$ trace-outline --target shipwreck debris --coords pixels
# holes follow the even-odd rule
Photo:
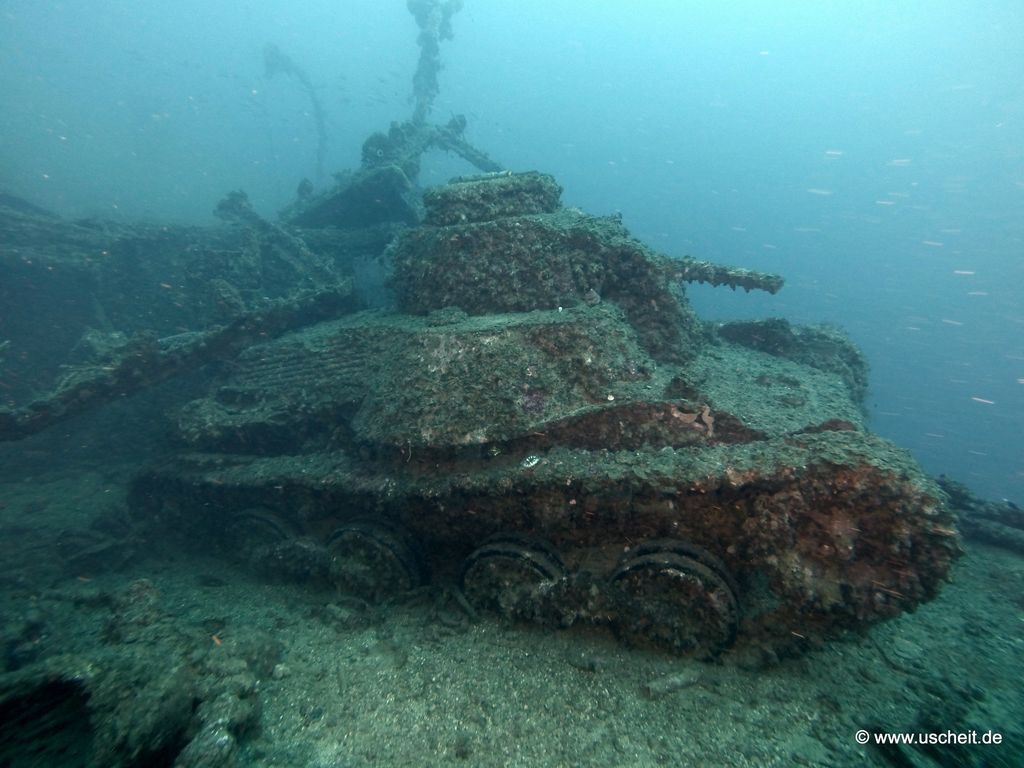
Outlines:
[[[107,358],[70,368],[51,393],[21,408],[0,410],[0,441],[17,440],[39,431],[52,424],[214,361],[231,358],[257,341],[272,338],[302,325],[338,316],[356,310],[350,281],[331,288],[304,293],[291,298],[271,301],[262,309],[244,314],[226,325],[208,330],[161,338],[145,333],[110,348]]]
[[[944,476],[939,476],[938,483],[949,496],[951,505],[958,515],[958,525],[965,538],[982,542],[994,546],[1024,554],[1024,511],[1015,503],[1007,500],[997,501],[986,501],[976,496],[963,484]]]

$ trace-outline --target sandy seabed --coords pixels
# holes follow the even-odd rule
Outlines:
[[[910,614],[793,659],[755,669],[729,662],[705,663],[625,647],[606,634],[573,630],[555,632],[483,618],[472,622],[441,591],[427,591],[396,604],[373,608],[331,592],[269,582],[226,558],[189,554],[143,540],[81,556],[83,543],[68,557],[67,531],[87,525],[93,514],[124,503],[124,475],[68,471],[42,474],[0,484],[0,610],[5,657],[0,692],[12,697],[10,681],[31,679],[33,670],[77,669],[100,690],[85,703],[96,739],[123,740],[111,754],[131,766],[126,755],[143,755],[160,710],[147,719],[147,707],[171,708],[175,690],[187,687],[192,724],[149,755],[153,764],[344,768],[364,766],[1024,766],[1024,560],[1006,551],[971,544],[939,598]],[[855,742],[857,729],[892,732],[999,732],[1004,744],[883,753]],[[88,761],[71,748],[60,759],[0,725],[0,765],[85,765]],[[226,734],[221,757],[174,756],[201,728]],[[106,700],[133,698],[134,715],[113,717]],[[151,672],[151,658],[162,659],[169,671]]]

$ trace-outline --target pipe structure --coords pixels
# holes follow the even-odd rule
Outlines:
[[[264,47],[264,53],[265,75],[268,79],[279,73],[285,74],[295,78],[310,99],[317,135],[316,166],[316,179],[318,184],[322,183],[326,153],[327,139],[326,116],[313,84],[307,73],[273,43],[267,43]]]
[[[420,48],[420,56],[413,80],[413,100],[415,105],[412,120],[416,124],[424,123],[439,92],[438,75],[442,67],[440,56],[440,41],[453,38],[451,23],[452,16],[462,7],[462,0],[408,0],[407,7],[413,15],[420,30],[417,41]]]

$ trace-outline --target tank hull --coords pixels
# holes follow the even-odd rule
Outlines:
[[[427,223],[404,234],[391,250],[398,312],[363,312],[304,328],[243,351],[210,390],[177,414],[177,432],[187,449],[174,461],[137,478],[134,496],[181,531],[215,542],[278,575],[318,579],[375,600],[431,582],[454,591],[469,611],[488,610],[553,626],[606,625],[633,643],[650,643],[679,652],[712,657],[733,646],[794,648],[907,611],[936,594],[960,548],[944,495],[904,452],[865,429],[862,406],[867,370],[859,351],[834,328],[796,328],[782,320],[717,325],[700,322],[687,303],[680,281],[697,280],[775,291],[782,281],[772,276],[658,255],[629,237],[619,222],[558,207],[558,188],[548,176],[502,174],[457,182],[427,194]]]

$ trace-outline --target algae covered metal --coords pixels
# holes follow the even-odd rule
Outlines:
[[[313,325],[248,348],[223,372],[207,395],[183,407],[175,424],[186,449],[173,461],[136,479],[135,498],[186,529],[220,541],[266,571],[336,584],[372,600],[430,583],[450,586],[471,607],[557,627],[604,625],[628,641],[709,658],[735,646],[782,653],[905,611],[934,596],[960,550],[943,495],[903,451],[866,430],[861,408],[867,372],[859,351],[835,329],[794,327],[781,320],[714,325],[700,321],[686,301],[683,283],[697,281],[773,292],[782,286],[777,276],[657,254],[629,236],[619,221],[561,207],[558,184],[543,174],[494,174],[457,180],[426,193],[424,223],[401,234],[389,251],[397,311],[363,311]]]

